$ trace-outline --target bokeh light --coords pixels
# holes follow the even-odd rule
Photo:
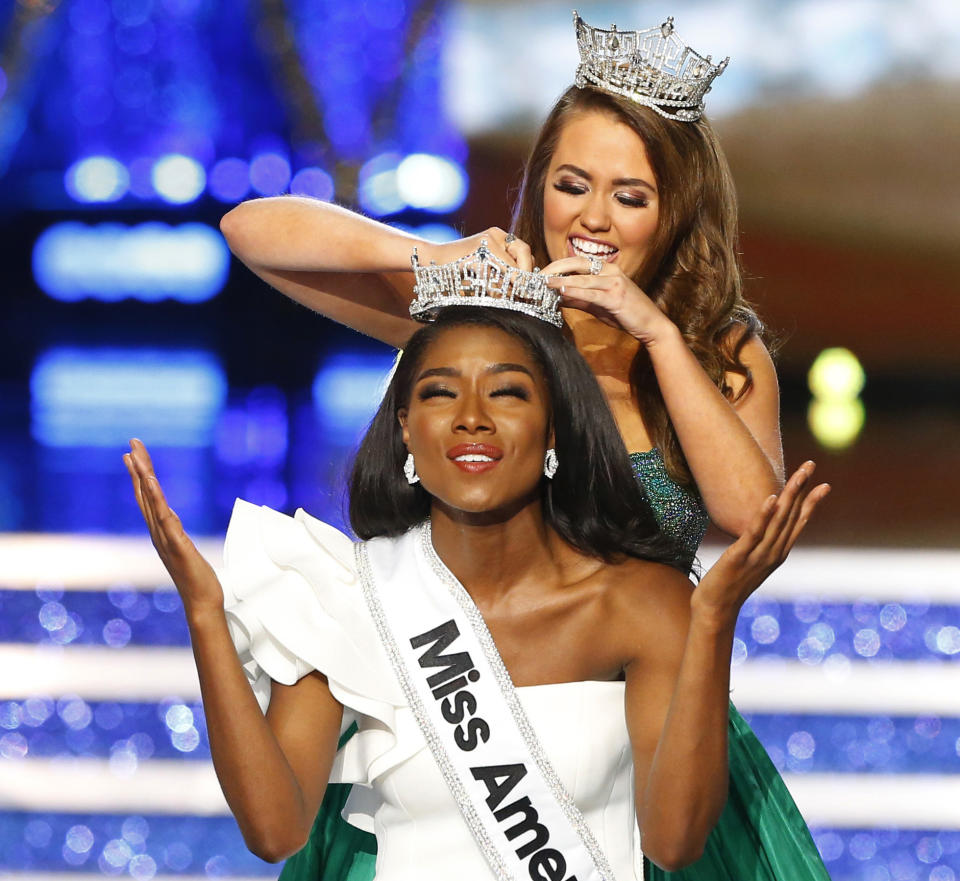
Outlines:
[[[235,203],[241,201],[250,192],[250,169],[248,163],[238,158],[225,158],[217,162],[211,170],[208,179],[208,189],[212,196],[220,201],[228,203]]]
[[[817,356],[808,373],[808,384],[811,392],[819,401],[848,401],[858,397],[865,384],[865,373],[857,357],[848,349],[841,347],[825,349]]]
[[[174,204],[185,204],[196,200],[204,190],[206,183],[206,174],[201,164],[191,157],[178,154],[171,154],[159,158],[153,166],[151,176],[152,185],[156,192],[164,201]]]
[[[808,384],[813,397],[808,409],[808,424],[811,432],[820,444],[828,449],[841,450],[850,446],[862,431],[865,421],[865,408],[859,397],[865,383],[865,373],[856,356],[846,348],[837,347],[823,350],[814,361],[808,373]]]
[[[208,225],[194,222],[173,226],[154,221],[130,227],[116,223],[85,224],[69,221],[52,225],[37,237],[32,256],[34,276],[41,289],[55,299],[69,302],[89,298],[110,302],[126,298],[150,301],[166,298],[199,303],[217,294],[225,284],[229,270],[229,251],[221,235]]]
[[[68,168],[64,180],[66,189],[70,196],[79,202],[90,203],[105,203],[117,201],[125,195],[129,186],[129,174],[123,164],[110,156],[90,156],[76,162]]]
[[[321,168],[315,167],[306,167],[296,173],[290,183],[290,190],[291,194],[307,196],[324,201],[332,201],[334,194],[334,182],[331,176]]]
[[[460,207],[467,195],[468,181],[465,171],[455,162],[443,157],[424,154],[413,154],[402,160],[396,168],[396,187],[399,198],[406,204],[413,208],[439,213],[447,213]]]
[[[866,413],[863,403],[858,399],[847,401],[826,401],[812,400],[808,410],[808,425],[813,435],[822,446],[829,449],[840,450],[847,448],[855,441],[861,432],[865,423]]]
[[[276,152],[266,152],[256,156],[250,161],[249,172],[250,184],[255,191],[262,196],[272,196],[280,194],[286,191],[289,185],[291,177],[291,170],[288,158]]]
[[[361,167],[358,180],[358,200],[362,209],[376,217],[386,216],[397,213],[406,208],[406,204],[399,194],[397,180],[397,168],[402,158],[397,153],[386,153],[373,157]]]

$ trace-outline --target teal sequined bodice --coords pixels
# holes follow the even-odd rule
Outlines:
[[[703,501],[696,491],[679,485],[674,482],[667,471],[661,452],[655,448],[648,451],[630,453],[630,461],[635,473],[643,488],[661,528],[677,545],[683,552],[685,562],[691,563],[707,529],[708,517]]]

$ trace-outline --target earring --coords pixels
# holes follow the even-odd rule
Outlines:
[[[544,460],[543,473],[549,479],[553,478],[558,468],[558,459],[556,451],[554,448],[549,448],[546,452]]]
[[[416,484],[420,479],[416,472],[414,457],[412,453],[408,453],[405,463],[403,467],[403,471],[407,481],[411,485]]]

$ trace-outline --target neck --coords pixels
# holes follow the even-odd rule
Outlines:
[[[542,584],[558,569],[559,562],[555,557],[556,542],[552,541],[552,531],[544,521],[540,499],[539,495],[510,511],[475,514],[454,510],[435,500],[431,512],[432,544],[439,557],[477,602],[495,602],[532,577]]]

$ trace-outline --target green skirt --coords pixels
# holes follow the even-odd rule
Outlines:
[[[727,806],[708,840],[702,859],[680,872],[667,872],[652,864],[645,863],[645,881],[831,881],[805,823],[776,768],[745,720],[731,703],[729,727],[729,757],[730,785]],[[286,862],[279,881],[370,881],[374,877],[377,847],[375,836],[352,827],[340,816],[351,786],[330,784],[306,846]]]

